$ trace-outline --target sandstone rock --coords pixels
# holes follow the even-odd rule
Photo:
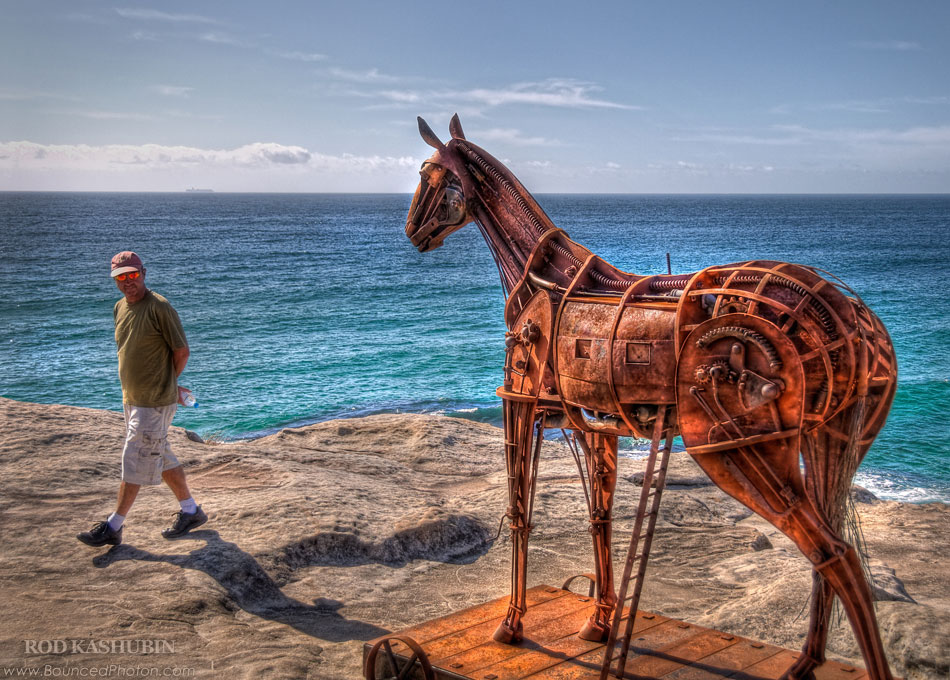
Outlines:
[[[874,597],[876,601],[895,601],[916,603],[906,591],[903,582],[898,578],[894,569],[879,560],[871,559],[868,565],[871,577],[870,582]]]
[[[872,492],[865,488],[858,485],[853,485],[851,488],[851,496],[855,503],[864,503],[868,504],[878,502],[879,500]]]
[[[26,404],[0,398],[0,471],[6,484],[0,502],[6,539],[0,569],[0,666],[93,667],[111,663],[148,665],[156,659],[95,653],[72,655],[26,654],[24,640],[73,639],[163,639],[175,647],[158,665],[195,669],[200,674],[232,678],[358,678],[363,641],[508,594],[510,539],[493,540],[508,503],[501,431],[494,427],[452,418],[389,414],[288,429],[254,441],[202,444],[173,427],[170,442],[186,466],[194,495],[210,515],[210,522],[179,541],[166,541],[158,534],[178,508],[167,488],[143,489],[126,523],[122,546],[91,550],[73,537],[113,509],[124,423],[121,414],[72,407]],[[673,458],[641,605],[664,614],[798,649],[805,637],[811,566],[782,534],[709,484],[690,457],[677,452]],[[946,557],[950,543],[950,513],[944,504],[911,505],[882,501],[858,505],[880,595],[891,599],[876,604],[895,675],[913,680],[946,678],[950,603]],[[544,443],[529,556],[529,584],[561,585],[568,576],[593,570],[587,512],[574,461],[560,442]],[[621,565],[641,489],[634,480],[644,461],[621,458],[615,505],[614,553]],[[861,662],[846,620],[832,629],[829,654],[853,663]]]

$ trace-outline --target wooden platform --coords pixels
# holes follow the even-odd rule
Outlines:
[[[364,661],[375,641],[394,636],[412,638],[421,646],[439,680],[567,680],[598,680],[605,645],[580,639],[575,635],[593,611],[592,598],[542,584],[527,591],[528,609],[524,618],[526,639],[515,646],[493,642],[491,635],[507,611],[507,597],[496,600],[378,638],[364,645]],[[776,680],[798,656],[797,652],[639,610],[625,668],[625,678],[663,678],[671,680],[714,680],[727,677],[739,680]],[[857,680],[868,678],[865,669],[829,661],[815,671],[816,680]],[[392,652],[403,661],[413,655],[406,645],[392,641]]]

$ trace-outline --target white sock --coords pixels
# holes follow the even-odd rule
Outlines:
[[[125,516],[117,514],[118,513],[114,512],[108,517],[107,521],[110,527],[114,531],[118,531],[122,526],[125,519]]]
[[[186,514],[194,514],[197,510],[197,505],[193,499],[190,497],[186,499],[179,501],[182,513],[183,512]]]

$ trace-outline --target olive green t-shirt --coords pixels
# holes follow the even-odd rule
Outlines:
[[[123,297],[114,305],[115,339],[117,346],[119,375],[123,391],[124,404],[147,407],[158,407],[176,403],[178,399],[176,378],[172,357],[173,350],[185,347],[187,342],[178,314],[168,301],[162,296],[149,290],[143,299],[131,305]]]

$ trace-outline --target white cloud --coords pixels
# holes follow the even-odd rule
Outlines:
[[[364,71],[356,71],[333,67],[327,69],[327,73],[331,76],[337,79],[361,83],[396,83],[406,79],[382,73],[376,68],[369,69]]]
[[[882,128],[865,129],[855,128],[832,128],[824,129],[810,128],[800,125],[775,125],[770,128],[772,134],[752,134],[736,131],[705,131],[671,137],[672,141],[697,143],[698,142],[745,145],[784,146],[796,146],[819,143],[824,144],[833,143],[845,145],[857,145],[867,143],[929,147],[950,145],[950,125],[929,127],[924,126],[898,130]]]
[[[413,157],[367,156],[346,153],[338,155],[324,154],[296,146],[273,143],[253,143],[230,149],[218,149],[150,144],[136,145],[47,145],[28,142],[0,142],[0,189],[17,188],[133,190],[181,190],[181,186],[212,186],[221,190],[250,191],[292,191],[365,190],[367,180],[371,175],[393,190],[408,190],[421,160]]]
[[[205,16],[189,14],[174,14],[156,10],[135,8],[115,8],[115,12],[124,18],[130,19],[179,23],[184,23],[221,24],[218,20]]]
[[[770,113],[781,115],[790,115],[794,110],[809,111],[845,111],[859,113],[888,113],[899,107],[907,105],[922,105],[926,106],[943,105],[950,103],[950,97],[939,95],[934,96],[916,96],[886,97],[870,100],[854,100],[813,104],[804,104],[795,106],[786,103],[775,106],[770,109]]]
[[[94,120],[102,120],[113,121],[118,120],[141,121],[152,121],[156,119],[153,115],[140,113],[102,110],[71,110],[69,111],[56,111],[51,113],[67,116],[87,118]]]
[[[423,95],[417,92],[411,91],[404,91],[389,90],[378,93],[382,97],[397,103],[408,103],[415,104],[423,101]]]
[[[835,142],[847,144],[875,143],[889,145],[904,145],[929,147],[950,145],[950,125],[936,126],[921,126],[900,130],[882,128],[872,129],[843,128],[825,129],[817,129],[796,125],[775,126],[776,130],[793,135],[800,140],[815,142]]]
[[[946,104],[950,103],[950,97],[946,96],[926,96],[922,97],[918,96],[906,96],[901,99],[906,103],[927,105],[936,104]]]
[[[485,130],[473,130],[470,136],[473,139],[488,141],[497,141],[507,143],[516,146],[560,146],[561,142],[543,137],[539,136],[525,136],[519,129],[503,128],[493,128]]]
[[[591,97],[591,93],[603,89],[590,83],[568,79],[549,79],[543,82],[515,84],[503,89],[476,88],[459,93],[461,98],[483,103],[489,106],[498,106],[508,104],[530,104],[546,106],[573,108],[600,108],[637,109],[642,108]]]
[[[895,40],[882,40],[880,41],[854,41],[849,44],[850,46],[859,49],[891,51],[921,51],[923,48],[919,43],[911,41]]]
[[[447,102],[473,103],[491,108],[508,105],[528,105],[563,108],[639,110],[643,107],[611,101],[593,95],[603,89],[592,83],[570,79],[552,78],[545,81],[517,83],[501,88],[482,88],[427,90],[408,89],[361,93],[365,96],[375,96],[400,104],[415,104],[422,103],[439,106]]]
[[[243,47],[247,46],[244,42],[235,37],[225,33],[216,31],[209,31],[198,36],[199,40],[211,43]]]
[[[789,132],[782,132],[780,136],[768,136],[747,134],[738,132],[701,132],[670,137],[671,141],[697,143],[695,142],[749,145],[784,146],[804,144],[804,139],[799,135],[791,134],[792,126],[776,126],[776,129],[787,128]]]
[[[194,91],[194,88],[181,86],[160,85],[156,85],[151,87],[152,90],[160,94],[165,96],[187,98],[190,93]]]
[[[0,90],[0,101],[22,101],[45,100],[79,101],[74,97],[60,94],[55,92],[34,90]]]
[[[248,144],[231,150],[218,150],[179,146],[168,146],[152,144],[138,145],[44,145],[27,142],[0,143],[0,152],[28,166],[32,161],[41,161],[40,166],[51,168],[73,167],[104,168],[111,165],[176,166],[199,164],[245,166],[265,166],[273,164],[305,164],[311,161],[311,153],[302,147],[265,143]]]
[[[268,54],[285,59],[309,63],[323,61],[327,59],[327,55],[319,53],[296,51],[265,50]]]

